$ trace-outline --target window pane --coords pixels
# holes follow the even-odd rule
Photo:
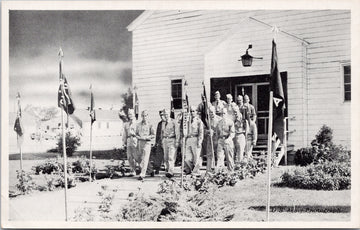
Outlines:
[[[345,84],[344,88],[345,90],[345,92],[350,92],[351,90],[351,85],[349,84]]]
[[[345,101],[350,101],[351,99],[351,92],[345,92]]]
[[[182,102],[181,98],[179,99],[175,99],[173,100],[174,108],[175,109],[181,109],[182,107],[182,105],[181,100]]]
[[[175,80],[171,80],[171,95],[173,99],[174,108],[177,109],[181,109],[182,107],[181,99],[182,97],[182,79],[177,79]]]
[[[351,66],[344,66],[344,74],[351,74]]]
[[[345,76],[344,74],[344,83],[351,83],[351,75],[350,74],[346,74]]]

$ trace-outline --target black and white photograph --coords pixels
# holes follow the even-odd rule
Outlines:
[[[86,228],[131,227],[221,227],[359,227],[359,171],[357,104],[359,100],[358,89],[359,18],[359,1],[340,2],[324,1],[311,5],[309,1],[295,1],[291,4],[284,1],[246,1],[182,2],[160,1],[111,2],[101,1],[84,2],[66,1],[53,3],[46,1],[2,1],[1,148],[1,227],[82,227]]]

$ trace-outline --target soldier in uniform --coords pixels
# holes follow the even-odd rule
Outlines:
[[[230,119],[232,119],[234,122],[235,118],[234,111],[237,107],[236,103],[233,102],[233,98],[231,94],[228,94],[226,95],[227,99],[227,104],[225,106],[226,110],[227,108],[227,113]]]
[[[123,142],[126,147],[127,158],[131,169],[131,175],[133,175],[136,170],[136,163],[140,164],[140,159],[137,148],[138,142],[136,135],[136,123],[134,111],[133,109],[129,109],[128,114],[129,122],[125,123],[124,128],[123,139],[124,137]]]
[[[238,95],[237,100],[237,105],[239,109],[241,114],[242,114],[243,119],[245,119],[249,122],[248,123],[250,122],[250,117],[248,115],[250,114],[247,112],[247,108],[248,107],[244,106],[244,100],[242,95]]]
[[[214,106],[210,106],[209,108],[210,124],[210,128],[205,129],[205,137],[206,143],[207,163],[207,172],[212,172],[215,168],[215,155],[217,147],[217,139],[215,135],[215,131],[217,125],[221,119],[221,117],[220,117],[215,114],[215,110]],[[210,138],[212,139],[213,147],[213,149],[211,149],[211,143]],[[214,152],[214,156],[213,157],[212,151]]]
[[[155,137],[155,133],[152,125],[150,123],[149,125],[148,117],[148,113],[145,109],[141,114],[142,118],[142,121],[137,125],[136,129],[136,133],[138,140],[138,146],[139,154],[141,157],[141,161],[140,165],[141,171],[139,178],[139,180],[143,180],[145,176],[148,165],[151,149],[151,142],[154,138]]]
[[[221,97],[220,92],[218,91],[216,91],[214,96],[215,100],[212,104],[215,108],[215,113],[220,116],[221,115],[221,111],[223,107],[224,108],[226,104],[226,102],[220,99]]]
[[[149,165],[148,168],[148,173],[152,176],[159,173],[164,157],[164,153],[162,145],[162,131],[164,128],[166,120],[164,114],[164,110],[160,110],[159,113],[161,120],[158,124],[157,127],[156,131],[155,144],[152,148],[151,152]]]
[[[239,109],[235,110],[235,115],[236,119],[234,123],[235,131],[234,143],[235,147],[235,152],[236,162],[240,162],[243,161],[245,148],[246,144],[246,138],[248,131],[248,122],[247,120],[242,118],[242,114],[241,114]]]
[[[250,105],[250,100],[248,95],[245,95],[244,98],[244,108],[245,106],[248,114],[249,120],[249,124],[250,123],[250,119],[251,120],[253,119],[255,122],[256,120],[256,112],[254,107],[251,103]],[[252,119],[250,118],[253,117]]]
[[[201,158],[201,148],[203,140],[204,134],[203,124],[201,120],[197,116],[197,110],[195,106],[191,106],[190,109],[191,116],[190,120],[189,131],[186,139],[185,150],[185,173],[189,174],[191,173],[194,175],[199,175],[200,173],[200,169],[202,161]]]
[[[253,117],[252,116],[250,122],[249,127],[249,131],[247,135],[247,142],[246,146],[247,150],[246,156],[247,154],[247,158],[251,158],[252,156],[252,152],[253,148],[256,144],[257,140],[257,135],[258,135],[257,131],[257,127],[255,121]]]
[[[234,122],[230,119],[228,117],[226,108],[221,109],[221,115],[222,119],[219,122],[216,128],[216,135],[218,139],[217,152],[217,168],[225,167],[224,166],[224,158],[226,158],[228,170],[233,172],[234,166],[234,147],[233,140],[235,131],[234,126]]]
[[[165,119],[165,125],[164,123],[161,133],[162,131],[162,147],[164,151],[164,159],[166,174],[166,176],[170,178],[173,177],[174,173],[174,169],[176,157],[177,148],[179,147],[180,134],[179,131],[179,125],[174,119],[170,118],[170,114],[169,110],[163,110],[163,114]]]

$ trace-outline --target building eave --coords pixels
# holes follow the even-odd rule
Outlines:
[[[152,10],[147,10],[145,11],[141,14],[133,21],[126,27],[128,31],[132,32],[133,31],[145,21],[155,12]]]

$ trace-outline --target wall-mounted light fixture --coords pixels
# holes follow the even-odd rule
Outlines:
[[[254,57],[248,54],[248,50],[252,48],[252,44],[249,44],[248,48],[247,49],[245,54],[240,57],[242,58],[237,61],[241,61],[240,60],[242,61],[242,65],[245,67],[250,67],[252,64],[253,59],[264,59],[261,57]]]

